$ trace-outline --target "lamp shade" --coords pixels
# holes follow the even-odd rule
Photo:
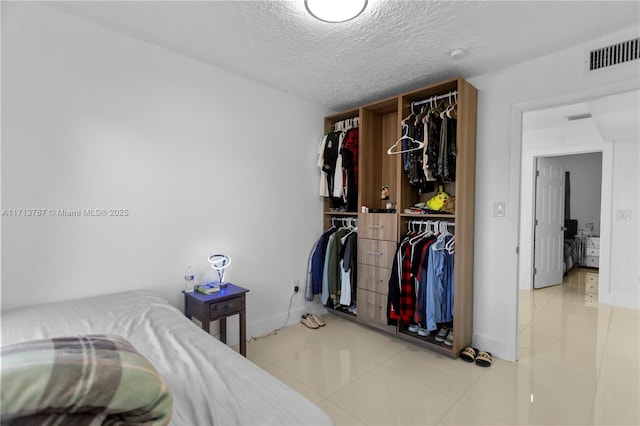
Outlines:
[[[230,265],[231,259],[227,255],[219,254],[215,254],[208,257],[208,261],[210,262],[212,268],[217,272],[218,276],[218,280],[220,287],[225,287],[226,285],[224,282],[224,270]]]

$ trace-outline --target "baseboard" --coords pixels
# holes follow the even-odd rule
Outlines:
[[[490,352],[495,357],[508,361],[515,361],[516,354],[510,355],[505,341],[489,336],[477,333],[473,333],[472,340],[472,346],[481,350]]]

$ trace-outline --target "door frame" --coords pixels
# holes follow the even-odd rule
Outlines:
[[[599,270],[599,303],[608,304],[609,300],[610,257],[611,223],[611,207],[613,183],[613,145],[611,141],[605,141],[599,144],[588,144],[536,150],[523,153],[522,184],[522,209],[521,238],[520,242],[521,252],[525,252],[523,248],[528,247],[530,256],[523,258],[523,267],[519,274],[520,289],[533,291],[534,241],[534,224],[535,216],[532,209],[535,205],[535,168],[536,160],[541,157],[554,157],[602,152],[602,181],[600,213],[600,250],[601,254]],[[533,219],[528,219],[529,214]],[[530,175],[530,179],[524,178]]]
[[[510,360],[518,360],[518,332],[519,328],[518,319],[519,287],[519,254],[521,219],[520,204],[522,193],[522,173],[522,169],[525,164],[522,157],[522,120],[524,112],[538,109],[555,107],[584,101],[613,94],[634,90],[638,90],[640,86],[636,80],[625,80],[614,83],[590,88],[552,97],[512,104],[511,113],[511,140],[510,165],[509,208],[514,213],[508,216],[508,239],[509,249],[507,263],[508,280],[514,284],[507,287],[506,326],[505,359]],[[603,176],[612,174],[612,152],[607,155],[603,151]],[[601,277],[605,271],[609,280],[610,259],[601,257]],[[601,227],[604,222],[611,223],[610,203],[605,212],[606,216],[601,216]],[[609,290],[607,286],[606,295],[598,295],[603,304],[609,296]],[[607,243],[607,254],[610,250],[610,239]],[[604,211],[604,199],[600,211]],[[605,156],[608,162],[605,166]],[[605,243],[601,239],[601,246]]]

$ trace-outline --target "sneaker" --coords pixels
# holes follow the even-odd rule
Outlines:
[[[452,347],[453,345],[454,332],[453,329],[450,329],[450,330],[445,340],[444,339],[444,344],[448,346]]]
[[[414,333],[418,332],[419,327],[418,326],[417,324],[410,324],[408,328],[408,331]]]
[[[438,332],[435,338],[436,341],[442,343],[443,343],[448,335],[449,331],[447,327],[442,327]]]
[[[425,337],[429,335],[430,334],[427,328],[419,327],[417,332],[418,334],[419,335]]]

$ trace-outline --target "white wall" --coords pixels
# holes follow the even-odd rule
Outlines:
[[[610,304],[636,309],[640,309],[640,252],[638,248],[640,244],[640,201],[637,195],[640,182],[639,162],[640,154],[640,142],[636,140],[617,141],[614,145],[613,158],[614,164],[613,175],[612,222],[611,274]],[[630,210],[631,216],[629,220],[618,218],[618,211]]]
[[[488,350],[505,359],[517,359],[517,325],[518,257],[516,253],[520,221],[521,121],[523,111],[570,103],[620,91],[636,89],[640,86],[640,74],[636,63],[620,65],[601,72],[589,73],[584,69],[587,49],[639,36],[637,28],[628,28],[606,38],[469,80],[479,89],[478,110],[476,189],[475,279],[474,284],[474,345]],[[622,297],[629,299],[638,309],[638,271],[637,260],[640,256],[637,242],[624,248],[636,261],[625,264],[622,259],[611,256],[611,270],[628,271],[633,278],[632,282],[619,282],[611,277],[612,300]],[[506,218],[493,217],[493,201],[507,201]],[[636,219],[625,225],[636,230],[630,234],[637,236],[638,205],[626,202]],[[624,242],[615,239],[621,223],[613,220],[612,247],[623,247]],[[630,177],[630,185],[639,186],[637,170]],[[619,168],[616,162],[614,168],[616,175],[632,171]],[[614,196],[613,212],[620,207],[619,198]]]
[[[252,289],[248,297],[249,335],[264,333],[284,322],[293,279],[304,279],[307,254],[321,227],[321,204],[316,192],[315,150],[325,110],[276,91],[40,5],[2,3],[2,208],[127,208],[131,214],[124,218],[54,217],[2,218],[2,308],[138,288],[152,289],[180,305],[179,292],[185,268],[191,263],[199,274],[206,270],[206,255],[223,251],[234,259],[227,278]],[[624,65],[591,75],[583,71],[585,45],[470,80],[479,90],[478,108],[474,317],[474,344],[504,359],[516,358],[518,234],[519,227],[521,128],[517,119],[523,110],[560,104],[639,87],[637,67]],[[614,195],[613,209],[631,209],[632,221],[613,221],[614,250],[626,250],[623,256],[612,255],[612,300],[638,300],[638,245],[619,236],[638,236],[638,200],[620,191]],[[615,151],[616,165],[636,159],[628,186],[638,188],[637,140]],[[493,218],[493,201],[506,201],[506,218]],[[627,29],[605,41],[617,41],[637,36],[637,29]],[[294,313],[307,308],[301,294],[295,297]],[[615,169],[614,181],[630,171],[626,165]]]
[[[46,6],[28,2],[2,5],[2,209],[36,208],[47,211],[43,217],[2,217],[2,309],[133,289],[150,289],[182,307],[181,293],[185,269],[191,264],[201,280],[214,278],[206,260],[209,254],[223,252],[233,258],[226,279],[251,289],[247,299],[248,335],[260,335],[284,324],[294,279],[299,279],[304,287],[308,252],[321,227],[321,204],[317,192],[315,154],[325,109],[163,49],[101,27]],[[128,209],[127,217],[71,217],[49,216],[48,209]],[[299,312],[315,307],[304,302],[304,290],[294,297],[292,320],[296,320]],[[230,341],[238,338],[231,328]]]
[[[585,153],[587,154],[564,156],[560,158],[564,163],[564,169],[570,173],[570,203],[571,219],[576,219],[578,222],[578,229],[582,228],[586,230],[585,225],[592,222],[594,225],[593,231],[595,236],[600,234],[600,214],[602,175],[602,153]]]

